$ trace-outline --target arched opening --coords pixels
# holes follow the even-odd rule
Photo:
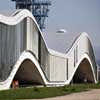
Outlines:
[[[37,68],[33,62],[31,60],[27,59],[24,61],[23,62],[19,68],[12,82],[12,84],[14,80],[17,80],[19,84],[19,87],[25,87],[37,85],[41,85],[44,84],[43,80]]]
[[[94,79],[93,73],[91,67],[91,66],[88,60],[86,59],[84,59],[80,64],[76,71],[72,81],[74,82],[72,83],[94,83],[95,82]]]

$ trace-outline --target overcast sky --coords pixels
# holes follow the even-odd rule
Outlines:
[[[44,35],[46,40],[49,47],[57,50],[63,52],[65,52],[68,45],[69,44],[74,40],[73,36],[77,36],[80,32],[87,32],[89,35],[91,39],[92,44],[96,55],[96,59],[99,60],[100,60],[100,0],[51,0],[52,2],[52,6],[50,8],[49,17],[46,21],[46,29]],[[8,14],[14,11],[15,10],[14,3],[13,3],[9,0],[1,0],[0,5],[0,13]],[[66,29],[67,32],[64,34],[58,34],[55,32],[62,28],[65,29]]]

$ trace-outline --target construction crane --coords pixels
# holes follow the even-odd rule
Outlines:
[[[15,1],[16,5],[16,9],[27,9],[31,11],[37,22],[40,27],[41,30],[45,29],[45,20],[47,16],[48,18],[49,6],[51,5],[51,1],[49,0],[12,0],[10,1]]]

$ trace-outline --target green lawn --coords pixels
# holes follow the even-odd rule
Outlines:
[[[76,85],[71,85],[60,87],[45,87],[39,88],[35,87],[31,88],[25,88],[13,89],[2,91],[0,91],[0,100],[6,100],[4,99],[8,100],[8,99],[10,100],[19,99],[23,100],[21,99],[32,99],[41,98],[45,98],[59,96],[68,94],[77,92],[86,91],[92,89],[100,89],[100,84],[80,84]]]

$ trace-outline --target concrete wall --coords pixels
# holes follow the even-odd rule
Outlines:
[[[67,63],[65,58],[56,56],[54,55],[50,55],[50,61],[49,59],[50,63],[50,80],[49,78],[50,81],[59,82],[64,81],[62,82],[66,81],[67,77]]]

